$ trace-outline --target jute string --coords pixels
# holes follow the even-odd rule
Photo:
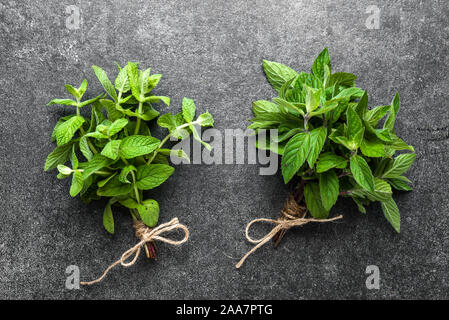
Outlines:
[[[134,221],[134,227],[136,231],[136,235],[140,240],[140,242],[122,254],[121,258],[109,266],[105,271],[102,276],[95,280],[88,282],[80,282],[81,285],[91,285],[102,281],[111,269],[120,264],[124,267],[129,267],[135,264],[141,252],[141,247],[148,242],[156,240],[173,245],[180,245],[186,242],[189,237],[189,229],[184,225],[180,224],[178,218],[173,218],[170,222],[162,224],[155,228],[151,229],[145,226],[145,224],[141,221]],[[172,231],[177,229],[180,229],[184,231],[184,238],[180,240],[174,240],[160,236],[161,234]],[[135,255],[131,261],[126,261],[133,255]]]
[[[273,238],[277,234],[282,231],[285,231],[293,227],[300,226],[310,223],[310,222],[323,223],[335,221],[343,218],[342,215],[329,219],[304,218],[304,215],[297,211],[302,208],[296,202],[293,197],[289,197],[285,206],[281,213],[281,217],[276,220],[272,219],[261,218],[253,220],[246,226],[245,234],[248,241],[256,245],[250,251],[246,253],[240,261],[236,264],[236,268],[240,268],[248,257],[258,249]],[[260,239],[254,239],[249,235],[249,231],[252,225],[260,222],[264,222],[271,223],[276,225],[270,232]],[[299,218],[298,215],[302,215]]]

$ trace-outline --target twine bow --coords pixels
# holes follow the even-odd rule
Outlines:
[[[81,285],[91,285],[102,281],[109,271],[117,265],[120,264],[124,267],[129,267],[135,264],[141,252],[141,247],[148,242],[156,240],[173,245],[180,245],[186,242],[189,237],[189,229],[184,225],[180,224],[178,218],[173,218],[170,222],[162,224],[153,229],[147,228],[142,221],[134,221],[134,226],[136,230],[136,235],[141,241],[134,246],[123,253],[120,259],[109,266],[105,271],[102,276],[95,280],[88,282],[80,282]],[[160,236],[162,234],[176,229],[180,229],[184,231],[184,238],[180,240],[174,240]],[[127,261],[134,253],[134,258],[128,262]]]
[[[246,253],[240,261],[236,264],[236,268],[240,268],[248,257],[253,253],[259,248],[269,241],[277,234],[282,231],[287,230],[293,227],[300,226],[304,225],[311,222],[324,223],[342,219],[343,217],[342,215],[329,219],[320,219],[299,217],[289,214],[292,211],[287,207],[291,207],[298,204],[294,204],[287,202],[286,208],[282,209],[282,217],[276,220],[272,219],[261,218],[253,220],[246,226],[245,234],[248,241],[256,245],[250,251]],[[276,225],[270,232],[263,237],[259,239],[253,239],[249,234],[249,230],[253,224],[257,223],[259,222],[265,222],[272,223]],[[294,198],[290,198],[289,200],[293,199]]]

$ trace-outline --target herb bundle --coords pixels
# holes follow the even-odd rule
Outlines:
[[[268,149],[282,156],[281,168],[285,184],[297,177],[299,181],[294,196],[290,196],[278,220],[258,219],[249,224],[246,231],[248,240],[257,245],[240,262],[236,267],[240,267],[249,254],[271,239],[278,244],[284,234],[289,228],[312,222],[322,222],[333,221],[342,217],[328,219],[329,213],[339,197],[351,198],[362,213],[366,212],[365,207],[372,202],[380,202],[382,210],[386,218],[396,231],[400,232],[400,216],[398,208],[392,197],[392,190],[411,191],[408,179],[403,175],[411,166],[415,159],[414,148],[403,141],[395,133],[394,127],[400,105],[399,95],[397,93],[390,105],[368,108],[368,93],[355,86],[356,75],[343,72],[331,73],[331,64],[328,50],[326,47],[314,61],[312,73],[297,72],[285,65],[275,62],[264,60],[263,65],[267,80],[278,93],[278,97],[274,98],[270,101],[260,100],[253,103],[254,116],[249,127],[257,132],[264,129],[277,129],[278,135],[273,138],[258,136],[257,146],[262,149]],[[271,222],[277,225],[270,234],[258,241],[249,237],[248,231],[253,222]],[[396,151],[412,151],[395,156]],[[306,218],[309,212],[312,218]]]
[[[105,197],[109,199],[104,211],[103,222],[105,228],[111,235],[115,232],[112,208],[117,205],[128,208],[136,229],[136,235],[142,240],[132,253],[136,253],[135,261],[140,252],[140,247],[144,246],[148,258],[155,258],[156,248],[152,240],[158,235],[157,240],[175,244],[179,243],[158,236],[162,232],[177,229],[184,229],[188,238],[188,229],[172,220],[169,226],[163,225],[161,229],[151,231],[157,225],[159,217],[159,206],[157,200],[145,198],[144,191],[156,188],[169,178],[175,170],[169,165],[168,158],[172,156],[189,159],[182,149],[169,149],[164,146],[171,137],[182,139],[188,138],[191,134],[207,148],[211,149],[209,145],[200,139],[196,126],[208,127],[213,126],[214,121],[210,113],[206,111],[195,119],[196,107],[193,100],[184,98],[182,104],[182,112],[175,115],[169,113],[162,115],[154,109],[152,105],[162,102],[169,106],[171,100],[167,97],[154,95],[151,93],[161,79],[162,74],[150,74],[150,69],[139,70],[136,63],[129,62],[123,69],[117,64],[118,74],[113,85],[104,70],[96,66],[92,67],[105,92],[92,99],[82,101],[87,88],[87,80],[83,80],[79,89],[69,85],[64,86],[74,99],[53,99],[48,105],[58,104],[75,107],[76,113],[59,119],[51,136],[57,144],[56,149],[48,155],[45,164],[45,171],[57,168],[59,180],[72,176],[70,191],[72,197],[79,195],[85,203]],[[158,126],[168,129],[168,135],[162,140],[153,137],[148,126],[148,122],[157,118]],[[88,120],[81,115],[81,109],[91,104],[91,116]],[[119,260],[124,266],[129,253]],[[78,160],[81,155],[84,159]]]

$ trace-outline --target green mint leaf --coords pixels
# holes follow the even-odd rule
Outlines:
[[[159,206],[156,200],[149,199],[144,201],[143,200],[142,204],[137,207],[138,212],[143,222],[149,227],[155,227],[158,221],[159,215]]]
[[[157,149],[161,141],[153,137],[138,135],[133,135],[135,136],[130,136],[123,139],[120,146],[120,155],[124,157],[125,159],[129,159],[148,154],[152,152]]]
[[[314,75],[321,80],[324,80],[325,66],[327,66],[331,71],[331,66],[330,57],[328,52],[328,48],[326,47],[318,56],[314,62],[312,70]]]
[[[104,94],[103,93],[94,98],[81,102],[79,105],[80,108],[94,103],[99,100],[103,97],[104,97]]]
[[[95,154],[92,159],[88,162],[86,164],[84,168],[83,169],[83,176],[85,181],[86,179],[97,171],[103,168],[103,167],[107,167],[110,163],[112,163],[111,159],[108,158],[100,154]]]
[[[206,112],[202,114],[197,118],[196,122],[202,127],[213,127],[214,125],[214,120],[211,114],[207,111]]]
[[[82,116],[74,116],[59,125],[56,131],[56,139],[58,146],[64,145],[70,141],[81,126],[84,124],[85,120]]]
[[[305,100],[306,108],[307,112],[309,113],[317,109],[320,104],[321,94],[321,90],[319,89],[312,88],[308,86],[305,86],[307,94],[306,95],[306,102]]]
[[[182,113],[184,118],[186,122],[192,122],[195,116],[196,111],[196,107],[193,100],[188,98],[184,98],[182,102]]]
[[[114,222],[113,215],[111,207],[111,201],[109,201],[106,206],[104,211],[103,218],[103,223],[105,230],[111,234],[114,234]]]
[[[128,122],[128,120],[123,118],[115,120],[110,126],[107,132],[107,134],[110,138],[119,132],[125,127],[127,126]]]
[[[72,85],[66,84],[65,87],[68,93],[70,93],[74,98],[79,100],[80,98],[80,96],[78,90],[73,87]]]
[[[71,174],[73,171],[72,169],[64,165],[60,164],[61,165],[57,165],[57,170],[62,174],[67,176]]]
[[[66,163],[70,158],[71,153],[72,149],[72,143],[70,143],[60,146],[59,146],[55,149],[47,156],[44,169],[46,171],[48,171],[57,167],[57,165]]]
[[[146,94],[150,91],[149,84],[150,68],[147,69],[139,72],[139,80],[140,96],[143,101],[145,100],[145,94]]]
[[[93,69],[95,74],[103,87],[108,94],[113,100],[117,102],[118,100],[117,94],[115,90],[114,86],[109,79],[105,71],[101,68],[97,66],[93,65],[92,68]]]
[[[275,62],[266,60],[263,60],[263,64],[265,73],[268,81],[276,91],[279,91],[285,83],[298,75],[296,71],[287,66],[280,63]]]
[[[120,105],[117,104],[110,100],[106,99],[101,99],[100,102],[102,106],[106,109],[108,116],[109,119],[113,121],[124,117],[123,113],[125,109],[121,108]],[[134,115],[132,114],[131,114],[129,115]]]
[[[352,150],[356,150],[359,146],[363,138],[363,136],[364,128],[361,120],[359,116],[354,110],[353,108],[349,107],[346,112],[348,136],[351,143],[352,149]]]
[[[159,153],[165,156],[176,156],[176,157],[184,159],[190,162],[190,159],[188,155],[181,149],[159,149]]]
[[[78,169],[79,163],[78,159],[76,155],[75,144],[73,144],[72,147],[72,151],[70,159],[71,161],[72,167],[74,170]]]
[[[330,81],[329,85],[332,86],[342,86],[353,87],[357,78],[357,76],[353,74],[344,72],[339,72],[332,74],[330,77]]]
[[[148,79],[148,86],[150,90],[156,87],[160,81],[162,77],[162,75],[160,74],[152,74],[154,75],[150,75],[150,77]]]
[[[318,160],[316,168],[317,172],[318,173],[322,173],[334,168],[338,168],[341,169],[346,168],[347,164],[348,161],[344,158],[336,155],[332,153],[325,153],[321,154]]]
[[[83,79],[83,80],[80,86],[77,90],[77,91],[79,95],[79,96],[80,101],[86,91],[87,89],[87,84],[88,84],[86,79]]]
[[[338,102],[334,102],[330,104],[329,104],[315,110],[316,111],[310,112],[310,117],[316,116],[321,114],[329,112],[335,109],[339,106]]]
[[[122,170],[120,174],[119,179],[122,183],[132,183],[128,178],[128,176],[131,171],[137,172],[137,169],[132,165],[126,165]]]
[[[130,61],[126,67],[128,77],[131,90],[133,97],[139,101],[141,101],[142,100],[141,95],[141,90],[139,80],[139,72],[136,64]]]
[[[75,116],[76,115],[68,115],[70,116],[63,117],[59,119],[54,128],[51,135],[51,140],[52,142],[56,141],[56,134],[57,130],[61,124],[65,122],[71,118]]]
[[[389,134],[389,135],[391,139],[390,143],[388,143],[388,148],[392,148],[391,149],[400,151],[401,150],[408,150],[413,152],[415,151],[413,147],[409,145],[401,139],[396,136],[392,133]]]
[[[368,157],[385,157],[386,155],[385,148],[384,144],[374,141],[363,140],[360,146],[360,148],[363,154],[364,155]]]
[[[146,97],[143,101],[145,102],[154,103],[158,103],[162,101],[166,106],[170,106],[170,101],[171,101],[169,97],[163,96],[148,96],[150,97]]]
[[[150,106],[145,106],[144,109],[144,113],[141,115],[137,114],[136,116],[146,121],[150,121],[156,118],[161,114]]]
[[[263,116],[267,115],[269,117],[273,117],[274,115],[272,114],[280,113],[280,109],[278,104],[264,100],[259,100],[254,102],[253,101],[252,107],[253,113],[257,116]]]
[[[113,197],[118,196],[125,195],[129,193],[133,190],[133,185],[129,184],[125,184],[119,181],[119,177],[117,175],[113,178],[107,183],[102,187],[97,190],[97,194],[100,196]]]
[[[170,166],[162,164],[152,164],[150,165],[144,165],[137,168],[136,184],[139,189],[144,190],[149,190],[159,186],[171,176],[174,172],[174,168]]]
[[[334,170],[331,170],[326,172],[319,175],[319,182],[320,192],[323,208],[328,211],[335,205],[339,195],[339,182],[338,177]]]
[[[109,158],[113,160],[116,160],[119,156],[120,146],[122,141],[120,140],[112,140],[107,143],[101,152],[102,155]]]
[[[365,159],[358,155],[353,155],[350,160],[350,168],[354,178],[359,185],[367,191],[374,192],[374,178],[371,170]]]
[[[176,128],[178,125],[175,118],[170,112],[159,117],[157,121],[158,125],[164,128],[166,128],[171,132],[176,129]]]
[[[118,67],[119,72],[114,82],[115,88],[118,92],[126,93],[131,89],[130,86],[128,78],[127,70],[127,66],[126,65],[123,69],[117,64],[116,63],[117,69]]]
[[[307,161],[309,165],[310,168],[313,168],[316,161],[323,148],[326,139],[327,133],[327,129],[324,127],[320,127],[316,129],[315,129],[310,132],[310,149],[309,153],[307,157]]]
[[[395,202],[391,196],[389,199],[381,202],[381,207],[385,217],[390,223],[397,232],[400,233],[400,215],[399,210]]]
[[[351,98],[358,98],[362,97],[365,92],[365,91],[361,89],[356,87],[351,87],[353,88],[349,88],[345,89],[338,94],[338,95],[334,97],[331,101],[333,101]]]
[[[405,184],[407,183],[398,178],[389,178],[387,180],[394,189],[401,191],[411,191],[412,189],[409,185]]]
[[[115,172],[115,173],[105,179],[102,180],[97,183],[97,186],[100,188],[104,186],[112,179],[117,175],[117,172]]]
[[[365,115],[367,111],[368,105],[368,96],[367,92],[364,92],[363,96],[362,96],[357,104],[354,109],[354,111],[358,114],[361,119],[364,119]]]
[[[356,197],[352,197],[353,201],[355,202],[357,206],[359,211],[362,213],[366,214],[366,210],[364,206],[364,204],[362,200],[362,199]]]
[[[388,116],[384,124],[384,129],[388,129],[389,131],[394,133],[394,127],[396,119],[397,113],[399,112],[400,106],[400,98],[398,93],[397,92],[391,104],[390,111]]]
[[[76,102],[70,99],[53,99],[46,105],[49,106],[55,104],[63,105],[76,106],[77,104]]]
[[[326,219],[329,215],[329,211],[324,208],[320,194],[320,188],[318,184],[314,182],[310,182],[306,184],[304,191],[304,196],[307,207],[311,214],[315,219]]]
[[[282,159],[281,165],[283,178],[285,183],[289,182],[305,162],[309,153],[310,141],[310,134],[306,133],[299,133],[289,140],[285,147]]]
[[[382,175],[383,178],[396,178],[398,177],[407,171],[408,171],[414,162],[416,157],[416,154],[402,154],[395,158],[395,159],[393,164],[391,168]]]
[[[191,125],[190,123],[189,128],[192,132],[194,139],[201,143],[207,150],[211,151],[212,149],[212,147],[207,143],[201,140],[200,136],[194,125]]]
[[[365,120],[373,127],[377,127],[378,123],[387,113],[390,110],[391,106],[379,106],[367,111],[365,115]]]
[[[133,209],[137,209],[138,208],[140,204],[135,200],[131,198],[127,197],[128,198],[120,199],[119,202],[120,204],[127,208]]]
[[[80,193],[83,188],[83,183],[84,183],[83,179],[83,175],[81,172],[77,171],[75,171],[72,176],[72,182],[70,190],[70,194],[73,198],[74,197]]]

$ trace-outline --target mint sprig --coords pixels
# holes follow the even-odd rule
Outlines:
[[[69,194],[73,197],[79,195],[85,203],[104,197],[110,198],[104,210],[103,222],[105,229],[112,235],[115,231],[113,213],[113,206],[127,207],[133,219],[142,221],[149,227],[156,227],[159,216],[159,205],[156,200],[146,198],[144,191],[158,187],[173,174],[174,168],[169,165],[168,157],[175,156],[188,159],[187,155],[181,150],[166,149],[165,145],[171,137],[185,139],[191,134],[209,149],[209,145],[201,141],[194,125],[199,125],[204,127],[213,126],[214,122],[209,112],[202,113],[195,121],[196,107],[193,100],[185,98],[182,105],[182,111],[175,115],[168,113],[161,116],[153,107],[160,102],[170,106],[169,97],[153,95],[152,91],[161,79],[161,74],[150,74],[150,69],[139,70],[136,63],[130,62],[124,67],[117,65],[118,73],[113,83],[104,70],[96,65],[92,67],[95,74],[105,91],[92,99],[83,100],[87,87],[87,80],[83,80],[79,89],[69,85],[64,86],[74,98],[54,99],[47,105],[57,104],[74,107],[76,113],[59,119],[52,133],[52,140],[57,142],[57,148],[48,155],[45,164],[45,171],[57,168],[59,172],[58,178],[63,179],[72,176],[72,183]],[[161,140],[152,136],[148,124],[156,118],[159,125],[169,130],[168,136]],[[88,120],[81,115],[80,109],[91,104],[91,116]]]
[[[404,175],[415,161],[414,148],[403,141],[395,133],[394,126],[400,107],[399,94],[396,94],[390,105],[368,108],[369,97],[367,92],[355,86],[356,75],[343,72],[331,73],[331,64],[327,47],[314,60],[312,73],[298,72],[280,63],[264,60],[263,65],[267,80],[279,94],[270,101],[259,100],[253,103],[254,116],[249,127],[257,132],[264,129],[278,129],[278,135],[270,149],[282,156],[281,168],[285,184],[299,176],[298,202],[304,201],[308,211],[315,219],[326,219],[339,197],[348,197],[353,199],[361,212],[365,213],[365,207],[372,202],[380,202],[384,215],[396,231],[400,233],[400,216],[399,211],[392,197],[394,189],[404,191],[411,191],[410,182]],[[410,151],[397,156],[396,151]]]

